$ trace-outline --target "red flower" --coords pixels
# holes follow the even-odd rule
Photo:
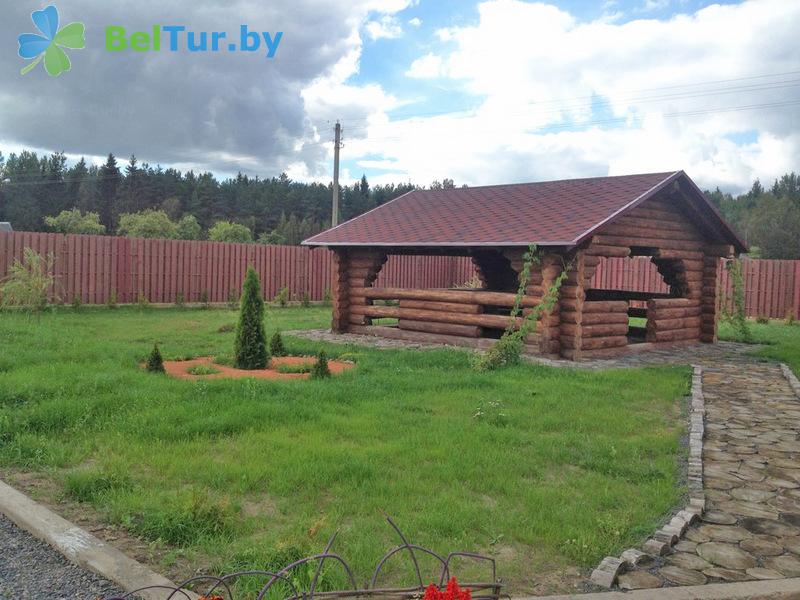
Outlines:
[[[460,588],[455,577],[452,577],[448,583],[444,592],[440,591],[432,582],[427,588],[423,597],[423,600],[472,600],[471,590],[467,588],[463,589]]]

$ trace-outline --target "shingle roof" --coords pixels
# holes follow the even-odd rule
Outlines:
[[[651,197],[678,178],[684,178],[690,182],[689,188],[698,195],[705,211],[709,211],[731,237],[727,242],[738,246],[743,245],[704,196],[682,171],[658,173],[439,190],[415,190],[304,241],[306,245],[341,246],[525,246],[531,243],[540,245],[574,246],[587,238],[595,229]]]

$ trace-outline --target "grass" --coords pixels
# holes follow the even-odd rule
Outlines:
[[[187,369],[187,373],[198,376],[217,374],[221,372],[220,370],[210,365],[200,364],[201,365],[196,365]]]
[[[515,592],[568,589],[560,574],[573,567],[590,568],[603,556],[642,542],[682,497],[678,465],[684,428],[681,397],[688,391],[688,367],[667,367],[589,372],[525,364],[491,374],[470,370],[468,352],[454,350],[384,350],[321,344],[284,335],[289,354],[314,356],[322,347],[330,357],[356,360],[358,367],[330,380],[226,380],[188,381],[148,375],[137,366],[157,341],[165,357],[230,356],[234,333],[219,330],[236,316],[229,310],[66,308],[33,320],[16,313],[0,313],[0,466],[46,474],[71,497],[88,503],[105,519],[149,540],[171,545],[214,572],[281,565],[298,556],[320,550],[334,530],[341,531],[336,546],[363,582],[382,553],[398,542],[381,515],[390,513],[413,541],[444,554],[460,548],[490,553],[499,559],[499,573]],[[328,326],[329,308],[268,309],[267,331]],[[494,401],[502,407],[503,419],[475,419],[476,410]],[[405,559],[402,568],[389,565],[390,580],[409,575]]]
[[[753,337],[753,342],[765,345],[751,352],[751,355],[787,363],[796,375],[800,376],[800,323],[796,322],[790,326],[781,320],[773,320],[766,324],[748,321]],[[719,339],[735,341],[736,337],[733,329],[727,322],[721,322],[719,328]]]
[[[277,370],[279,373],[288,374],[299,374],[310,373],[312,369],[313,365],[313,361],[301,364],[284,364],[278,365]]]

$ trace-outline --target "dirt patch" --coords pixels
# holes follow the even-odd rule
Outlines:
[[[310,379],[310,373],[281,373],[278,369],[282,366],[292,366],[313,365],[316,359],[312,357],[287,356],[285,357],[272,357],[268,369],[245,370],[218,364],[213,362],[213,357],[200,357],[189,360],[179,361],[164,361],[164,365],[167,375],[180,379],[197,380],[251,378],[280,380],[285,379]],[[328,364],[331,374],[336,375],[354,367],[354,363],[329,359]],[[189,372],[189,370],[199,366],[210,367],[219,372],[204,375],[196,375]]]

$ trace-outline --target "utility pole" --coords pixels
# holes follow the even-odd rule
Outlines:
[[[332,227],[338,226],[339,216],[339,159],[341,144],[341,126],[338,120],[336,121],[335,128],[334,161],[334,169],[332,215]]]

